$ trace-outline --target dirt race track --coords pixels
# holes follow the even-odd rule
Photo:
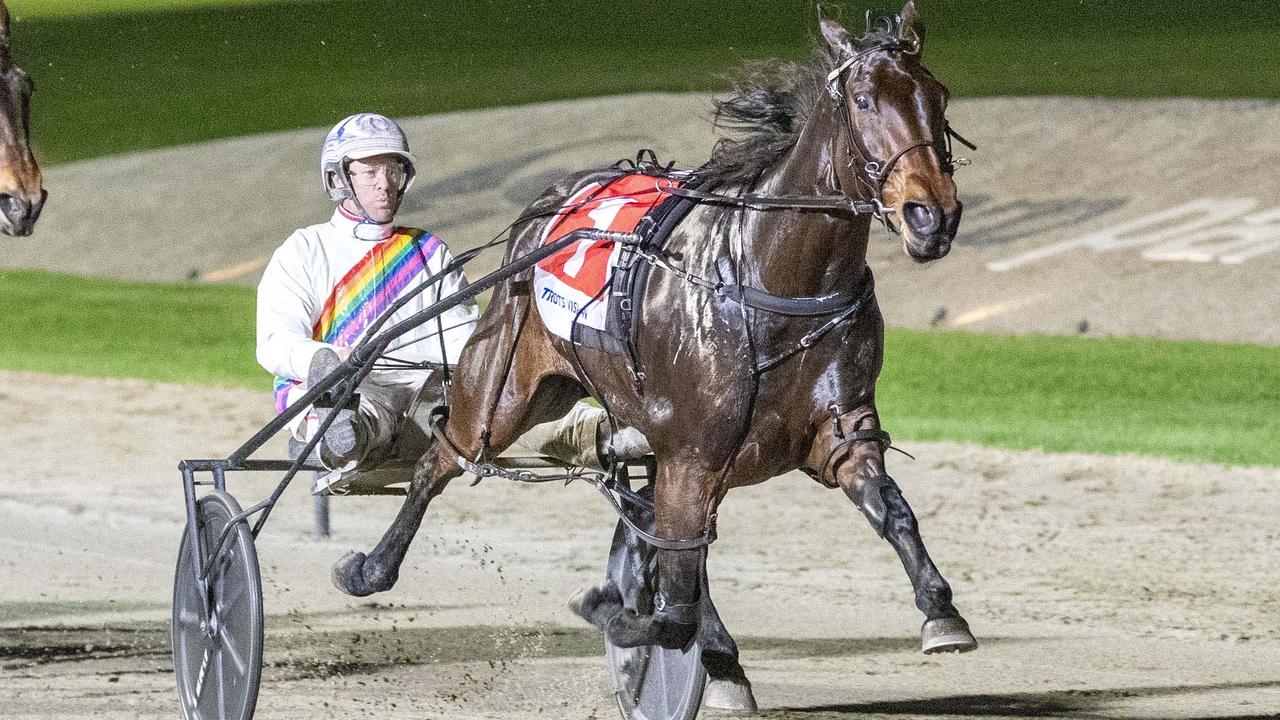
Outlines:
[[[891,468],[920,517],[925,538],[982,645],[972,655],[927,657],[918,653],[919,616],[898,560],[844,497],[795,474],[729,495],[710,562],[713,593],[753,680],[764,718],[939,717],[1280,718],[1280,566],[1271,559],[1280,537],[1280,472],[1119,457],[1030,453],[941,444],[911,444],[919,460],[891,459]],[[988,153],[962,176],[970,241],[942,262],[922,269],[904,261],[887,237],[874,255],[885,313],[896,324],[1071,332],[1086,318],[1091,332],[1280,342],[1273,287],[1280,260],[1266,208],[1280,202],[1273,147],[1280,120],[1272,104],[995,100],[959,103],[952,120]],[[433,507],[395,590],[367,601],[352,601],[329,586],[329,564],[348,548],[369,549],[396,511],[395,499],[351,498],[334,501],[334,539],[312,540],[310,499],[300,484],[288,493],[259,541],[268,616],[267,662],[259,718],[614,718],[599,635],[569,614],[564,601],[575,588],[599,581],[613,519],[605,504],[589,487],[514,487],[490,480],[475,489],[457,482]],[[265,393],[0,372],[0,718],[168,718],[177,714],[167,635],[172,573],[182,519],[179,458],[225,455],[270,417]],[[193,269],[207,280],[254,281],[262,258],[288,231],[325,208],[310,171],[314,131],[273,138],[252,138],[52,169],[49,213],[31,244],[10,240],[3,264],[151,279],[182,279]],[[409,130],[439,139],[413,216],[451,238],[491,236],[543,182],[584,160],[586,140],[601,140],[605,162],[659,133],[624,112],[602,115],[600,108],[660,103],[674,139],[662,155],[698,160],[709,143],[704,98],[659,95],[414,120]],[[264,475],[233,485],[245,501],[263,497],[274,479]],[[130,187],[140,209],[122,218],[113,188]],[[247,175],[235,164],[255,155],[269,159]],[[477,135],[493,145],[488,162],[476,160]],[[1136,219],[1146,224],[1122,238],[1106,234]],[[1184,217],[1151,217],[1205,199]],[[565,141],[537,134],[553,120]],[[1231,164],[1231,173],[1207,166],[1204,157]]]
[[[736,632],[765,717],[825,718],[876,717],[1274,717],[1280,710],[1280,571],[1270,557],[1280,533],[1275,517],[1280,473],[1143,459],[1021,453],[953,445],[918,444],[916,462],[894,459],[891,467],[921,517],[926,538],[982,644],[974,654],[925,657],[917,651],[918,616],[898,560],[843,496],[796,474],[731,494],[720,514],[720,538],[711,557],[713,592],[729,628]],[[395,499],[347,498],[334,501],[336,538],[320,542],[309,537],[310,501],[300,487],[288,493],[259,542],[268,613],[267,663],[260,718],[612,718],[600,636],[564,608],[570,590],[598,580],[613,521],[604,503],[588,486],[517,487],[489,481],[474,489],[457,482],[433,507],[396,589],[369,602],[348,600],[329,585],[328,566],[345,548],[369,548],[396,509]],[[177,708],[167,645],[168,596],[181,521],[177,458],[227,452],[265,418],[259,394],[0,372],[0,398],[16,420],[0,442],[5,464],[0,484],[0,702],[4,718],[172,718]],[[271,480],[264,477],[239,483],[241,498],[261,497]],[[79,434],[90,423],[102,432]]]

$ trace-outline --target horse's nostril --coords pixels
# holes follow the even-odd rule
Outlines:
[[[31,226],[34,222],[37,209],[30,203],[16,196],[6,193],[0,193],[0,213],[7,219],[12,230],[12,234],[25,235],[30,234]]]
[[[25,212],[21,202],[13,196],[8,194],[0,194],[0,212],[12,225],[20,225]]]
[[[939,214],[932,206],[920,203],[905,203],[904,210],[906,220],[914,232],[923,235],[930,235],[936,232],[940,227]]]

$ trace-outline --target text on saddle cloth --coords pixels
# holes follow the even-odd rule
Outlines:
[[[622,247],[612,240],[583,240],[539,262],[534,268],[534,289],[541,318],[550,331],[567,340],[574,340],[573,327],[575,323],[605,332],[609,314],[610,294],[603,291],[618,263]],[[632,173],[604,181],[589,183],[567,198],[562,209],[544,231],[539,245],[547,245],[576,230],[595,229],[619,232],[634,232],[653,210],[671,197],[666,190],[683,185],[682,178],[659,177],[642,173]]]

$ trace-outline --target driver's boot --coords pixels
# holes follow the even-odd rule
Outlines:
[[[621,461],[640,459],[651,452],[647,441],[637,429],[628,427],[619,427],[617,432],[612,432],[604,410],[579,402],[561,419],[537,425],[516,440],[516,444],[526,450],[552,457],[573,466],[604,470],[611,458]]]

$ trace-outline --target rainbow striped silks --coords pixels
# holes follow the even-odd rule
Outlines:
[[[332,290],[313,326],[312,337],[318,341],[344,347],[353,346],[364,332],[426,268],[427,261],[441,246],[441,240],[423,230],[410,228],[396,228],[391,237],[378,243],[348,271]],[[274,386],[276,411],[281,414],[288,405],[289,392],[301,382],[276,376]]]

